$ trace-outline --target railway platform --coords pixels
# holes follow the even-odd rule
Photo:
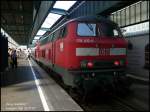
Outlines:
[[[46,72],[39,67],[33,60],[22,59],[18,59],[18,68],[14,69],[9,69],[5,72],[1,74],[1,111],[29,111],[27,110],[34,111],[82,111],[82,109],[66,92],[52,79],[48,76]]]

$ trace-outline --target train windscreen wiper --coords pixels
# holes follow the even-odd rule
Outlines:
[[[86,23],[86,24],[90,30],[90,32],[91,30],[93,34],[94,32],[93,28],[91,24]]]

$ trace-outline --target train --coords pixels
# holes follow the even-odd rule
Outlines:
[[[118,86],[122,88],[127,86],[127,80],[125,71],[127,64],[127,49],[128,43],[124,38],[122,34],[121,30],[118,25],[109,19],[103,17],[87,16],[83,16],[81,17],[75,18],[67,21],[63,24],[52,31],[46,36],[40,39],[36,44],[32,51],[32,56],[37,62],[41,63],[52,70],[56,72],[62,79],[65,85],[74,88],[81,88],[87,90],[92,90],[92,88],[99,87],[103,88],[106,87],[110,87],[117,88]]]

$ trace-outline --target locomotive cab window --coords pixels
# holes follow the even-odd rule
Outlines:
[[[120,30],[118,26],[117,28],[117,25],[110,24],[106,23],[100,23],[99,28],[101,31],[103,36],[107,36],[116,37],[122,37],[121,30]]]
[[[114,36],[119,36],[119,34],[117,30],[115,28],[113,31]]]
[[[77,29],[77,34],[80,36],[96,36],[96,24],[90,23],[79,23]]]
[[[60,30],[58,30],[54,32],[53,41],[57,40],[59,38]]]
[[[122,37],[121,31],[117,25],[106,23],[102,23],[102,22],[100,23],[79,23],[77,27],[77,34],[80,36],[93,36],[93,37],[97,36],[101,36],[116,37]]]

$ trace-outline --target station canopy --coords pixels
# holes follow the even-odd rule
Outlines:
[[[37,6],[38,7],[40,5],[38,1],[37,2],[26,0],[1,0],[1,18],[1,29],[2,27],[4,31],[8,33],[7,34],[11,36],[14,40],[15,41],[20,45],[26,45],[29,39],[31,33],[31,29],[33,24],[33,6]]]

